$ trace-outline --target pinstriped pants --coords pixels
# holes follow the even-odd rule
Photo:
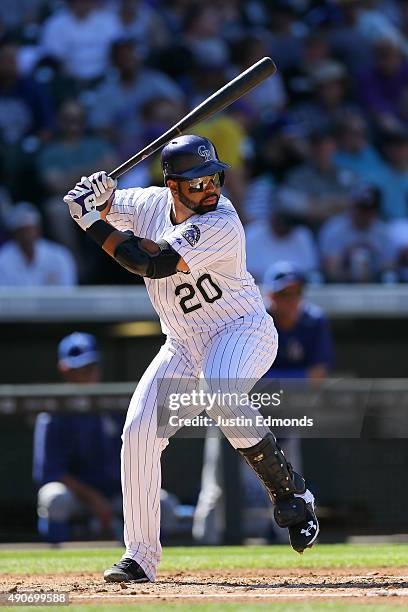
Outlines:
[[[168,443],[168,438],[157,436],[157,398],[161,384],[170,379],[177,379],[178,392],[191,391],[191,383],[199,385],[200,377],[205,379],[208,391],[220,391],[248,393],[255,382],[271,367],[277,353],[277,334],[270,315],[266,315],[239,320],[212,333],[196,334],[181,342],[169,337],[142,377],[131,400],[122,436],[121,470],[124,511],[124,538],[126,549],[123,558],[132,558],[137,561],[151,581],[155,581],[156,571],[161,557],[160,530],[160,499],[161,477],[160,461],[161,453]],[[269,432],[267,426],[247,426],[220,427],[235,449],[253,446]],[[210,415],[215,420],[220,416],[229,418],[239,416],[254,418],[254,409],[250,406],[235,405],[221,406],[214,405]],[[202,407],[190,406],[180,408],[179,417],[191,418],[202,412]]]

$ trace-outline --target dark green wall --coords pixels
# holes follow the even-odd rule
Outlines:
[[[408,446],[405,440],[364,440],[304,440],[303,445],[306,474],[317,493],[323,506],[328,509],[327,522],[335,529],[337,534],[372,532],[384,533],[406,531],[405,509],[408,501],[408,494],[405,486],[408,457]],[[115,336],[113,324],[84,325],[38,324],[2,325],[0,327],[0,384],[36,383],[55,382],[59,380],[56,369],[56,345],[64,335],[75,330],[88,331],[97,335],[100,340],[106,381],[137,381],[165,339],[160,336],[148,338],[123,338]],[[336,371],[364,377],[406,377],[407,367],[408,326],[404,320],[367,319],[363,320],[340,320],[333,322],[336,351]],[[0,541],[35,538],[35,491],[31,481],[31,458],[33,417],[2,417],[0,419],[0,444],[2,460],[0,466]],[[202,452],[202,440],[189,440],[177,439],[164,451],[163,472],[163,485],[178,495],[183,503],[194,503],[198,494]]]

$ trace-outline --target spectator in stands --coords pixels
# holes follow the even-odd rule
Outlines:
[[[79,233],[73,228],[67,231],[71,225],[66,223],[66,207],[61,206],[62,197],[72,183],[78,180],[78,176],[86,176],[91,173],[97,168],[111,168],[115,166],[117,159],[109,142],[102,138],[86,132],[84,108],[77,100],[66,100],[59,111],[58,118],[58,132],[55,138],[42,148],[37,158],[37,169],[47,195],[44,206],[50,233],[54,239],[68,247],[76,256],[80,256],[81,248],[78,242]]]
[[[67,99],[77,98],[81,94],[81,89],[74,78],[70,77],[65,71],[60,61],[54,57],[47,55],[42,55],[33,65],[31,69],[31,73],[35,81],[41,83],[50,99],[53,101],[54,107],[58,110]]]
[[[408,83],[404,33],[408,30],[406,2],[357,0],[318,3],[278,0],[273,2],[230,0],[201,4],[196,0],[67,0],[50,3],[46,0],[16,0],[13,5],[0,7],[0,31],[9,35],[0,42],[0,183],[6,187],[14,201],[28,200],[45,204],[45,232],[74,248],[78,259],[81,282],[99,282],[95,261],[76,230],[55,233],[62,227],[56,212],[65,214],[59,205],[49,205],[65,189],[55,187],[43,165],[44,157],[52,168],[48,145],[53,126],[53,110],[79,94],[88,112],[88,125],[110,141],[120,160],[127,158],[148,140],[153,122],[145,110],[152,103],[152,115],[173,101],[177,111],[205,96],[265,54],[273,56],[277,63],[279,73],[245,96],[235,108],[205,124],[209,137],[216,133],[220,148],[230,149],[235,168],[226,185],[241,211],[243,220],[268,219],[276,188],[283,183],[300,220],[316,230],[325,219],[343,210],[347,200],[347,185],[353,174],[378,186],[382,194],[381,209],[385,220],[400,219],[407,215],[403,135],[398,144],[386,136],[383,148],[374,128],[373,141],[383,154],[379,167],[374,161],[376,156],[366,137],[359,135],[353,100],[361,101],[371,128],[384,123],[388,126],[397,120],[408,126]],[[335,134],[339,149],[333,155],[327,142],[312,143],[309,157],[304,138],[329,127],[333,119],[342,126]],[[136,184],[147,185],[148,166],[136,168]],[[10,44],[10,35],[25,43]],[[245,190],[251,175],[256,177]],[[131,174],[123,180],[131,183]],[[265,126],[274,124],[269,132]]]
[[[28,287],[57,285],[62,286],[71,286],[76,284],[77,278],[76,267],[71,253],[63,246],[41,238],[41,220],[39,212],[33,204],[22,202],[17,204],[12,208],[8,218],[8,229],[13,237],[0,248],[0,286]]]
[[[381,127],[386,127],[401,118],[401,100],[408,86],[408,60],[403,56],[401,44],[398,38],[381,38],[374,44],[374,62],[360,72],[357,82],[359,99],[364,110],[375,124]]]
[[[255,0],[251,3],[243,2],[240,0],[223,0],[223,3],[216,3],[216,10],[222,23],[222,34],[228,43],[233,43],[238,41],[249,31],[264,31],[268,24],[268,20],[267,7],[262,0]]]
[[[368,128],[367,123],[361,114],[353,111],[345,113],[336,123],[335,130],[337,145],[337,152],[335,156],[335,165],[340,170],[346,170],[351,172],[364,182],[369,182],[373,175],[377,174],[382,163],[380,156],[377,151],[371,144],[368,138]]]
[[[182,32],[184,19],[189,7],[191,4],[191,0],[167,0],[161,7],[161,13],[165,20],[167,25],[172,33],[177,36],[180,36]]]
[[[88,86],[104,76],[108,65],[109,49],[112,41],[121,36],[122,32],[117,19],[111,11],[105,9],[101,0],[68,0],[65,7],[51,15],[44,23],[41,44],[44,54],[53,56],[62,62],[68,74],[76,79],[84,86]]]
[[[311,99],[295,106],[289,111],[289,115],[292,122],[296,124],[305,134],[309,134],[316,130],[329,129],[333,123],[340,119],[345,112],[353,108],[347,100],[348,87],[346,70],[343,65],[332,60],[325,60],[310,70],[309,76],[313,94]]]
[[[182,102],[177,102],[171,98],[156,98],[144,104],[141,112],[143,129],[140,135],[140,148],[151,142],[169,130],[186,112],[186,108]],[[135,179],[135,173],[139,174],[138,179],[144,181],[144,185],[163,185],[163,172],[160,161],[160,155],[153,155],[146,164],[139,164],[121,178],[121,187],[124,188],[143,184],[140,182],[132,182],[132,175]],[[130,148],[128,156],[132,155]],[[133,144],[129,142],[129,148]]]
[[[372,58],[372,47],[364,33],[361,29],[359,20],[362,4],[361,0],[348,0],[335,3],[340,13],[340,23],[336,22],[330,32],[330,44],[332,52],[340,61],[346,65],[350,74],[355,76],[358,72],[371,62]]]
[[[186,112],[184,104],[171,98],[161,97],[157,97],[145,103],[141,109],[142,129],[139,135],[139,141],[134,138],[129,138],[127,145],[127,149],[128,153],[123,156],[125,159],[134,154],[135,150],[142,147],[156,139],[165,132],[178,121]],[[160,156],[152,156],[152,157],[143,164],[138,164],[131,170],[121,177],[120,184],[122,188],[131,188],[137,185],[143,187],[153,184],[163,186],[163,173],[160,161]]]
[[[306,152],[304,136],[284,115],[270,121],[260,122],[252,133],[252,142],[254,149],[254,155],[251,161],[254,178],[249,182],[244,201],[244,217],[247,222],[263,220],[269,220],[274,201],[276,188],[284,179],[289,170],[299,165],[304,159]]]
[[[298,224],[296,218],[291,214],[291,210],[286,210],[285,194],[277,190],[269,222],[262,219],[249,224],[246,229],[247,263],[248,269],[257,281],[261,282],[266,271],[270,266],[271,262],[282,260],[288,260],[298,267],[305,275],[311,275],[319,269],[318,256],[312,233],[307,227]]]
[[[215,60],[202,56],[204,57],[194,59],[194,64],[189,72],[188,91],[188,98],[190,106],[194,107],[200,103],[206,98],[224,85],[228,81],[230,73],[230,66],[223,61]]]
[[[287,103],[287,97],[283,80],[278,71],[273,78],[267,79],[245,95],[245,103],[250,107],[253,117],[258,118],[267,115],[276,114],[283,110]],[[264,36],[258,35],[250,35],[240,41],[235,58],[237,68],[237,72],[242,72],[258,61],[263,57],[268,55],[268,50],[267,43]]]
[[[293,212],[308,225],[313,228],[317,227],[325,220],[333,215],[346,209],[349,203],[349,190],[353,182],[353,174],[344,170],[338,170],[335,165],[336,143],[332,131],[328,130],[318,130],[311,134],[309,141],[310,147],[307,161],[303,164],[288,173],[285,182],[287,203],[291,199]]]
[[[292,105],[310,101],[314,94],[315,86],[311,75],[322,65],[331,60],[329,47],[326,32],[319,30],[309,32],[305,37],[295,36],[296,44],[295,49],[299,47],[299,56],[298,60],[287,68],[282,67],[280,63],[276,63],[283,72],[286,88]],[[275,60],[274,50],[272,56]],[[272,44],[273,50],[276,46]],[[279,62],[278,57],[275,62]]]
[[[382,162],[379,167],[377,166],[371,168],[371,172],[366,174],[368,181],[374,185],[380,190],[381,196],[381,216],[386,220],[393,220],[407,217],[408,213],[408,129],[397,124],[389,127],[380,133],[380,145],[382,153]]]
[[[107,136],[116,144],[121,158],[127,157],[129,139],[133,137],[134,143],[139,136],[142,128],[140,115],[143,105],[152,100],[164,97],[179,103],[183,101],[183,95],[179,87],[168,77],[159,71],[144,67],[139,50],[132,40],[126,39],[121,39],[114,42],[111,49],[111,57],[113,68],[96,91],[90,114],[90,119],[92,127]]]
[[[254,136],[256,151],[256,158],[254,162],[254,166],[257,173],[264,172],[271,172],[278,183],[282,183],[290,170],[299,165],[304,161],[307,155],[307,142],[303,132],[291,121],[287,115],[282,115],[273,120],[259,124]]]
[[[375,43],[386,38],[399,38],[399,32],[397,28],[392,22],[389,16],[393,11],[397,10],[393,2],[382,2],[378,0],[359,0],[358,23],[359,29],[368,42]],[[395,15],[397,23],[399,18]]]
[[[157,10],[142,0],[119,0],[116,12],[118,23],[118,27],[121,31],[121,35],[133,40],[139,47],[144,54],[146,54],[156,47],[164,46],[169,40],[169,35],[164,21]]]
[[[393,271],[395,250],[392,244],[389,229],[385,223],[379,219],[380,194],[376,188],[362,186],[355,189],[352,195],[352,204],[349,210],[328,220],[320,229],[319,240],[323,271],[327,280],[333,282],[377,282],[388,278],[389,273]]]
[[[183,22],[183,41],[191,51],[196,60],[205,57],[211,62],[221,64],[226,64],[229,60],[229,49],[227,44],[222,35],[222,28],[223,24],[217,12],[211,4],[202,3],[195,0],[190,3]]]
[[[8,30],[17,30],[27,23],[38,23],[40,20],[40,16],[49,0],[18,0],[12,3],[0,3],[0,21],[3,22]]]
[[[43,87],[28,77],[19,75],[17,56],[18,46],[6,38],[0,41],[0,141],[3,147],[7,147],[7,154],[10,155],[10,145],[17,145],[26,135],[35,135],[42,139],[46,139],[50,134],[53,119],[52,104]]]
[[[269,29],[272,34],[269,44],[270,49],[270,53],[280,70],[285,74],[292,69],[296,71],[301,63],[305,55],[305,50],[303,44],[305,36],[307,32],[306,27],[302,25],[301,19],[299,19],[295,9],[295,3],[288,2],[284,0],[276,0],[272,3],[264,3],[269,12]]]
[[[110,413],[98,414],[89,412],[84,414],[57,414],[41,413],[36,420],[34,439],[33,476],[38,487],[38,529],[43,538],[49,542],[56,543],[72,539],[71,524],[73,520],[97,518],[97,534],[120,537],[119,532],[122,507],[120,477],[120,462],[121,434],[125,416],[121,413]],[[100,355],[95,338],[89,334],[76,332],[62,339],[58,348],[58,368],[63,379],[69,383],[82,384],[87,383],[97,384],[101,381]]]

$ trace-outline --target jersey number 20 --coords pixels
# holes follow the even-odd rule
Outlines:
[[[204,274],[198,278],[196,282],[196,287],[199,292],[207,303],[212,303],[221,298],[222,294],[222,291],[218,285],[214,283],[214,282],[209,274]],[[175,288],[175,293],[178,297],[183,290],[188,291],[180,298],[180,306],[185,314],[186,314],[203,307],[200,301],[193,300],[196,295],[196,290],[194,286],[188,283],[182,283]]]

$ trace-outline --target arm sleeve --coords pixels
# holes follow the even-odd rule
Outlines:
[[[224,261],[235,256],[241,242],[239,222],[229,215],[221,216],[203,215],[202,217],[174,230],[170,235],[163,236],[166,241],[184,260],[191,270],[207,267],[217,261]]]
[[[66,428],[61,416],[57,415],[51,415],[47,413],[40,413],[37,418],[34,433],[33,458],[33,480],[40,486],[48,482],[57,481],[68,471],[69,451],[66,438],[63,433]]]

